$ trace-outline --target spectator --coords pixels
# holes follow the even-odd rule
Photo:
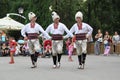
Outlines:
[[[112,37],[110,35],[109,38],[107,41],[108,41],[108,45],[105,47],[104,52],[104,56],[108,56],[110,52],[111,46],[110,46],[112,42]]]
[[[98,29],[98,32],[95,36],[96,42],[95,40],[94,51],[96,55],[99,55],[100,53],[100,43],[102,42],[102,38],[103,34],[102,34],[100,29]]]
[[[120,43],[120,36],[119,36],[117,31],[115,31],[115,32],[112,39],[113,41],[114,49],[114,53],[116,51],[115,48],[118,43]]]
[[[40,48],[39,52],[40,54],[38,55],[42,56],[43,54],[43,48],[42,44],[40,44]]]
[[[43,58],[47,56],[48,57],[50,58],[50,56],[52,52],[52,41],[50,40],[44,40],[43,44],[44,50],[43,57],[42,55]]]
[[[22,51],[24,56],[28,55],[29,56],[30,55],[29,50],[28,44],[29,43],[25,42],[22,48]]]
[[[72,41],[71,43],[68,47],[68,59],[69,61],[73,61],[72,56],[74,47],[74,43]]]
[[[2,56],[1,48],[2,44],[2,33],[0,31],[0,56]]]
[[[9,54],[9,49],[7,45],[5,44],[7,43],[3,43],[1,47],[2,56],[8,56]]]
[[[104,55],[109,55],[111,47],[112,46],[110,46],[112,42],[112,38],[109,34],[107,30],[105,33],[104,40]]]
[[[7,38],[6,34],[3,30],[2,32],[2,36],[1,37],[2,43],[6,42]]]
[[[76,52],[76,46],[75,42],[76,40],[76,36],[74,35],[73,39],[72,37],[73,47],[74,45],[73,53],[75,56]]]
[[[13,37],[10,37],[9,40],[10,53],[10,57],[11,59],[9,63],[10,64],[14,64],[14,57],[13,57],[15,53],[16,49],[16,42]]]
[[[109,46],[109,42],[108,42],[110,38],[109,32],[107,31],[106,30],[104,37],[104,48],[106,48],[106,46]]]
[[[13,55],[17,56],[21,53],[20,48],[20,44],[18,43],[17,42],[15,54]]]
[[[52,51],[52,47],[49,43],[45,48],[45,52],[46,56],[50,57],[50,55]]]
[[[68,48],[71,43],[71,41],[69,37],[65,42],[66,46],[66,50],[65,53],[68,54]]]
[[[2,33],[0,31],[0,45],[2,45]]]

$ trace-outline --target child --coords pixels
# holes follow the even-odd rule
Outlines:
[[[76,53],[76,45],[75,44],[76,40],[76,36],[74,35],[72,39],[73,45],[74,47],[73,52],[74,56]]]
[[[50,59],[50,55],[52,51],[52,44],[51,40],[46,40],[43,42],[44,46],[44,52],[43,57],[44,57],[48,56]]]
[[[110,46],[106,46],[104,52],[104,56],[108,56],[110,51]]]
[[[74,43],[71,43],[68,48],[68,60],[70,61],[74,61],[72,59],[72,55],[74,47]]]
[[[51,52],[52,48],[49,43],[45,48],[45,52],[46,56],[50,57]]]
[[[110,52],[111,47],[110,46],[112,42],[112,37],[110,36],[109,35],[108,44],[105,48],[104,52],[104,56],[108,56],[110,53]]]
[[[13,57],[16,50],[16,43],[13,37],[10,37],[9,39],[9,43],[10,53],[11,62],[10,60],[9,64],[14,64],[14,58]]]
[[[66,50],[65,53],[68,54],[68,48],[71,43],[71,39],[69,37],[65,42],[66,46]]]

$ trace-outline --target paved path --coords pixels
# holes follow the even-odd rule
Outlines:
[[[62,64],[60,69],[52,69],[52,58],[39,58],[38,61],[38,67],[36,69],[32,69],[30,68],[31,64],[30,59],[29,57],[15,57],[15,64],[8,64],[9,60],[9,57],[0,57],[0,80],[120,80],[120,56],[102,56],[88,55],[87,57],[85,69],[83,70],[81,70],[77,69],[78,65],[77,58],[77,56],[73,56],[73,62],[68,62],[67,57],[68,56],[63,56],[61,61],[61,65]]]

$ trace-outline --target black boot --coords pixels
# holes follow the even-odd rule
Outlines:
[[[82,58],[82,63],[85,64],[86,56],[86,54],[84,52],[82,55],[83,60]]]
[[[31,55],[31,58],[33,66],[30,68],[36,68],[37,66],[37,59],[39,54],[40,53],[36,52],[35,53]]]
[[[39,55],[39,52],[35,52],[34,56],[34,60],[36,63]]]
[[[84,52],[82,55],[82,68],[84,69],[86,57],[86,54]]]
[[[83,56],[79,55],[78,56],[79,65],[82,65],[82,57]]]
[[[62,54],[58,54],[58,62],[57,67],[59,68],[60,67],[60,63]]]
[[[58,62],[60,62],[62,54],[58,54]]]
[[[53,65],[54,63],[53,68],[57,68],[56,67],[57,56],[52,56],[53,58]]]
[[[78,55],[78,60],[79,64],[78,69],[81,69],[82,63],[82,56],[80,55]]]
[[[30,55],[32,63],[33,66],[30,68],[34,68],[35,64],[34,58],[34,54],[32,54]]]

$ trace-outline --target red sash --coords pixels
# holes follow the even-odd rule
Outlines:
[[[85,40],[86,38],[86,33],[79,33],[81,34],[76,34],[76,40]]]
[[[28,39],[38,39],[38,34],[36,33],[28,33]]]
[[[53,34],[52,36],[52,40],[63,40],[63,36],[60,34]]]

